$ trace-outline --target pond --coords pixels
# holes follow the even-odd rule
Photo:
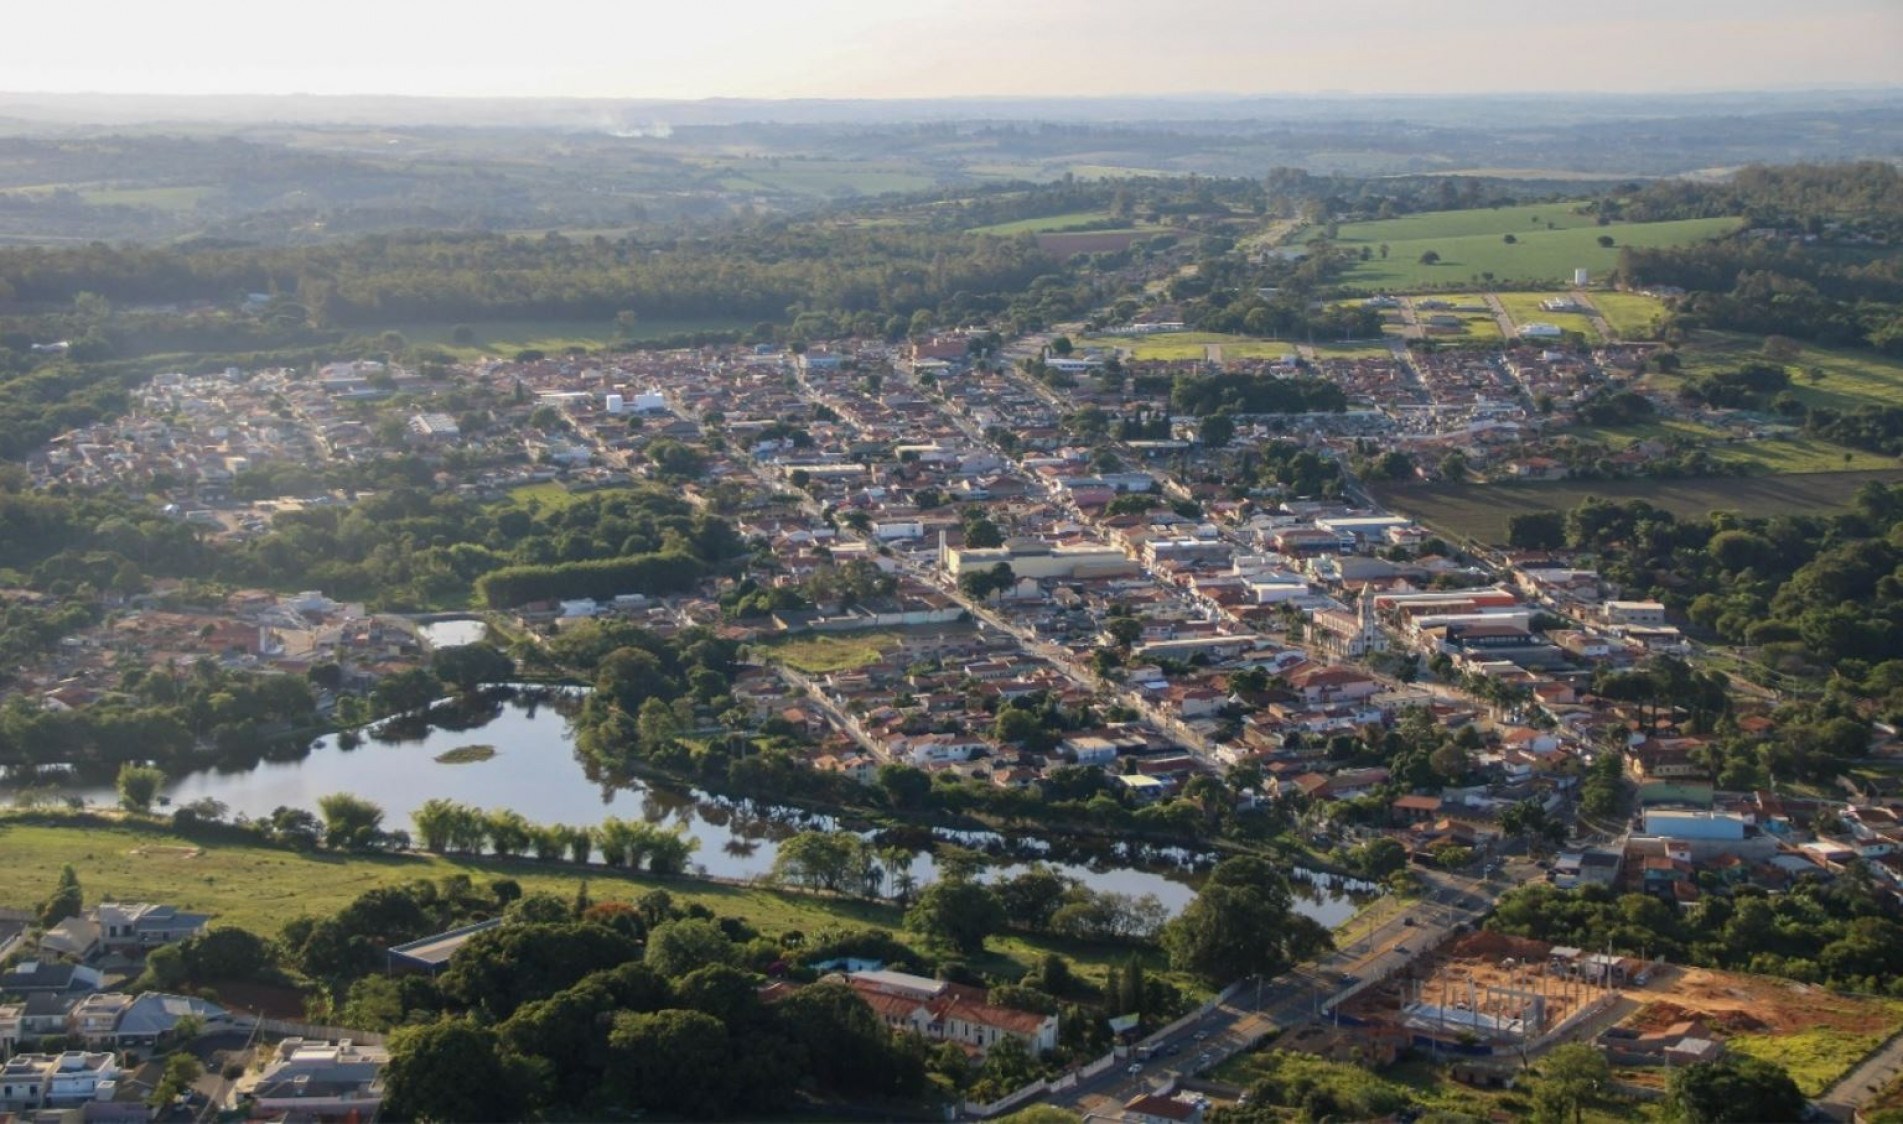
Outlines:
[[[410,830],[412,813],[427,800],[439,797],[486,809],[511,808],[536,824],[595,824],[610,816],[679,828],[697,843],[689,868],[718,878],[751,879],[770,872],[779,841],[801,830],[831,828],[834,820],[823,814],[636,779],[614,788],[591,781],[574,754],[570,721],[551,703],[515,697],[455,729],[409,720],[374,733],[351,749],[336,734],[318,740],[306,755],[293,760],[266,760],[235,768],[209,768],[166,781],[161,795],[174,806],[211,797],[233,813],[261,818],[281,806],[315,810],[320,796],[349,791],[384,807],[386,828]],[[1127,841],[1102,844],[1086,858],[1071,840],[999,836],[984,832],[940,832],[944,840],[1015,857],[990,868],[996,877],[1009,876],[1042,854],[1053,867],[1097,890],[1136,895],[1153,894],[1174,914],[1195,897],[1185,870],[1211,862],[1211,856]],[[1296,870],[1302,912],[1330,928],[1352,916],[1356,901],[1329,877]],[[102,804],[117,802],[112,785],[71,783],[35,790]],[[912,869],[921,884],[936,875],[932,856],[921,853]]]

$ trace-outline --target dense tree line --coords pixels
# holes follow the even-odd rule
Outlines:
[[[1348,407],[1346,397],[1338,385],[1326,380],[1302,377],[1286,378],[1273,375],[1233,372],[1203,376],[1179,376],[1171,387],[1170,398],[1173,409],[1201,417],[1211,415],[1223,410],[1242,415],[1342,412]]]
[[[1903,920],[1889,896],[1859,864],[1838,880],[1804,877],[1786,893],[1773,894],[1745,886],[1732,890],[1716,884],[1692,907],[1682,910],[1655,897],[1591,886],[1565,892],[1539,882],[1502,897],[1486,928],[1561,945],[1604,950],[1609,946],[1622,955],[1651,956],[1708,967],[1776,975],[1807,982],[1892,995],[1903,994]]]

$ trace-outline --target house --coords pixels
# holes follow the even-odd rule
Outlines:
[[[1666,624],[1665,609],[1662,603],[1654,601],[1638,601],[1608,600],[1601,607],[1601,614],[1606,624],[1624,626],[1662,626]]]
[[[847,973],[848,984],[890,1028],[915,1032],[927,1039],[956,1042],[984,1052],[1006,1037],[1017,1038],[1036,1056],[1056,1049],[1059,1017],[992,1005],[980,989],[895,971],[874,970]]]
[[[218,1005],[196,997],[149,992],[135,997],[117,993],[87,995],[72,1011],[71,1029],[92,1045],[151,1048],[188,1018],[197,1020],[201,1027],[228,1022],[230,1013]]]
[[[80,1105],[96,1096],[102,1083],[111,1083],[120,1072],[116,1056],[110,1053],[69,1051],[58,1055],[22,1054],[13,1057],[0,1067],[0,1110],[18,1112]]]
[[[211,915],[182,912],[171,906],[146,903],[124,903],[102,902],[89,914],[99,927],[101,943],[109,951],[141,950],[178,942],[205,932]]]
[[[90,992],[99,989],[104,979],[98,971],[85,966],[33,960],[19,962],[12,970],[0,975],[0,994],[30,996],[36,993],[65,994]]]
[[[294,1112],[299,1119],[321,1118],[371,1120],[378,1116],[384,1095],[383,1072],[389,1061],[388,1052],[380,1047],[359,1045],[350,1040],[332,1042],[290,1038],[281,1041],[262,1071],[240,1078],[233,1090],[235,1096],[249,1096],[256,1116],[275,1117]]]
[[[1316,667],[1296,673],[1289,678],[1290,686],[1311,704],[1325,702],[1368,698],[1379,691],[1379,683],[1369,675],[1353,668],[1342,666]]]

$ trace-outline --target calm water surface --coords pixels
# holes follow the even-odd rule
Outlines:
[[[207,769],[168,781],[162,792],[173,806],[209,797],[224,803],[232,812],[260,818],[283,806],[315,810],[320,796],[348,791],[378,802],[385,810],[387,828],[411,830],[411,814],[426,801],[441,797],[484,809],[512,808],[534,823],[592,825],[610,816],[679,828],[698,843],[689,867],[710,875],[746,879],[769,873],[779,840],[801,830],[832,827],[832,818],[805,810],[664,787],[637,779],[609,789],[590,780],[574,754],[571,724],[553,704],[515,699],[501,704],[487,722],[470,729],[404,728],[401,738],[390,728],[347,750],[335,735],[319,739],[306,757],[287,761],[265,761],[237,769]],[[1135,895],[1154,894],[1174,914],[1195,896],[1179,868],[1207,858],[1178,850],[1119,843],[1101,861],[1050,864],[1096,889]],[[1316,895],[1301,902],[1302,912],[1331,927],[1354,913],[1355,901],[1326,878],[1295,872]],[[104,804],[117,802],[112,785],[56,785],[55,793]],[[493,745],[496,755],[484,761],[448,765],[434,759],[449,750],[472,745]],[[989,833],[944,833],[943,837],[979,849],[1004,840]],[[919,854],[912,871],[922,883],[936,874],[930,854]],[[1049,841],[1015,839],[1016,853],[1048,851]],[[1024,868],[1021,862],[992,867],[996,877],[1007,876]]]

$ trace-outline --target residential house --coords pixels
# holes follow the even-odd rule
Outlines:
[[[76,1106],[93,1099],[98,1093],[100,1084],[113,1081],[120,1071],[116,1056],[110,1053],[70,1051],[58,1055],[18,1054],[0,1066],[0,1110],[17,1112]]]
[[[1143,1093],[1124,1103],[1119,1118],[1129,1124],[1201,1124],[1208,1100],[1189,1093],[1181,1093],[1169,1096],[1153,1093]]]
[[[383,1073],[390,1057],[384,1048],[356,1044],[350,1040],[331,1042],[291,1038],[281,1041],[262,1070],[239,1079],[233,1095],[251,1100],[254,1116],[274,1117],[293,1112],[301,1119],[319,1118],[372,1120],[378,1116],[384,1096]]]
[[[171,906],[146,903],[124,903],[102,902],[90,914],[99,926],[102,944],[109,951],[141,950],[178,942],[206,931],[211,915],[182,912]]]
[[[98,990],[104,979],[98,971],[85,966],[37,960],[19,962],[12,970],[0,975],[0,994],[13,994],[27,996],[37,993],[66,994],[78,994]]]
[[[930,1040],[952,1041],[984,1052],[1008,1036],[1019,1040],[1036,1056],[1056,1049],[1059,1017],[992,1005],[980,989],[900,972],[878,970],[847,973],[847,983],[892,1028],[912,1031]]]

